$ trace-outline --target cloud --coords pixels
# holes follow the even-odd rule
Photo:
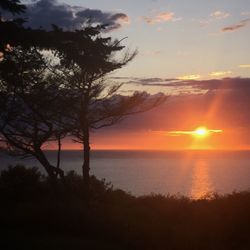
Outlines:
[[[130,81],[129,79],[126,83],[131,84],[145,86],[157,86],[161,87],[168,86],[168,84],[179,80],[172,78],[167,79],[169,78],[133,78],[132,80],[132,77]]]
[[[144,56],[151,56],[149,57],[154,56],[158,56],[163,54],[164,52],[160,50],[155,50],[153,51],[147,51],[140,53],[139,54],[139,55]]]
[[[100,10],[96,9],[91,9],[78,6],[74,6],[64,3],[60,3],[56,0],[40,0],[33,3],[27,5],[27,10],[25,14],[27,21],[26,26],[33,28],[37,28],[41,27],[50,31],[52,23],[64,29],[69,30],[79,29],[83,27],[88,21],[95,24],[108,24],[109,26],[107,30],[108,31],[114,30],[120,28],[125,24],[129,24],[129,18],[126,14],[122,13],[104,12]]]
[[[174,78],[158,78],[160,77],[148,78],[132,77],[111,77],[111,79],[116,80],[126,80],[130,83],[142,84],[145,85],[143,84],[157,83],[161,83],[173,81],[178,80]]]
[[[245,11],[241,12],[241,15],[244,16],[250,16],[250,11]]]
[[[235,91],[240,89],[249,90],[250,93],[250,78],[223,78],[225,79],[221,79],[201,80],[191,80],[187,81],[171,82],[167,85],[169,86],[176,87],[181,87],[188,86],[193,88],[194,89],[199,89],[211,91],[218,90],[228,90]]]
[[[234,73],[231,71],[217,71],[215,72],[211,72],[209,75],[212,77],[218,77],[223,76]]]
[[[175,96],[198,95],[202,95],[208,92],[214,93],[224,91],[230,92],[235,91],[242,90],[249,93],[250,97],[250,78],[242,78],[238,77],[232,78],[226,78],[203,80],[199,79],[193,80],[192,79],[182,80],[174,78],[149,78],[127,77],[113,77],[110,79],[124,83],[124,90],[132,92],[136,90],[141,91],[148,91],[151,93],[163,92],[167,95]]]
[[[213,12],[209,15],[209,17],[205,19],[199,20],[198,21],[201,27],[206,27],[213,22],[216,21],[220,20],[225,19],[231,16],[232,15],[228,12],[220,11],[221,10],[217,10]],[[194,19],[195,21],[197,20],[195,19]]]
[[[242,28],[246,27],[250,21],[250,18],[246,19],[245,19],[236,24],[234,24],[230,26],[224,27],[222,30],[222,32],[232,32]]]
[[[212,17],[216,19],[224,19],[229,17],[230,15],[230,13],[221,11],[219,10],[215,11],[209,15],[211,16],[209,17]]]
[[[190,75],[186,75],[178,77],[179,80],[194,80],[199,79],[202,77],[198,74],[194,74]]]
[[[188,86],[201,89],[210,90],[201,94],[188,94],[184,95],[170,96],[165,103],[150,111],[139,115],[129,117],[128,119],[121,123],[110,129],[112,130],[143,131],[191,131],[196,127],[204,123],[209,129],[222,129],[230,127],[235,129],[244,127],[250,129],[250,114],[249,110],[250,104],[250,78],[228,78],[224,79],[207,80],[195,81],[183,81],[168,84],[175,86]]]
[[[174,21],[181,20],[176,18],[175,17],[175,13],[173,12],[169,12],[165,11],[167,12],[162,12],[158,14],[153,17],[142,17],[142,18],[146,23],[151,24],[163,23],[165,22]]]
[[[199,131],[195,130],[187,131],[189,130],[183,130],[177,131],[173,130],[175,131],[170,131],[167,133],[171,136],[189,135],[199,135]],[[223,131],[224,130],[217,129],[213,129],[199,128],[199,130],[202,130],[202,134],[203,136],[203,131],[206,131],[204,132],[210,134],[217,133],[222,133]]]
[[[195,80],[191,79],[183,80],[171,78],[167,79],[163,78],[134,78],[130,80],[127,77],[128,83],[136,84],[140,84],[144,86],[153,86],[170,87],[183,89],[186,88],[191,88],[193,91],[190,93],[195,93],[195,90],[213,91],[220,90],[229,90],[234,91],[240,89],[249,89],[250,91],[250,78],[242,78],[239,77],[235,78],[225,78],[221,79],[199,80]]]
[[[137,83],[139,83],[143,85],[145,85],[153,83],[162,83],[175,81],[177,79],[171,78],[139,78],[141,79],[137,79]]]
[[[239,65],[239,68],[250,68],[250,64],[241,64],[243,65]]]

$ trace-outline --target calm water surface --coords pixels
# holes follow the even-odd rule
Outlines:
[[[217,192],[222,194],[229,193],[234,191],[249,190],[250,186],[250,152],[244,151],[233,152],[203,151],[182,151],[178,152],[150,151],[94,151],[92,154],[91,173],[102,179],[103,178],[112,183],[115,188],[119,188],[130,192],[135,195],[141,195],[153,193],[168,194],[178,194],[190,196],[194,198],[198,198],[203,196],[208,193]],[[64,151],[62,155],[62,167],[65,171],[74,170],[81,174],[81,151]],[[40,166],[35,160],[19,160],[2,154],[0,155],[1,163],[0,169],[6,168],[10,164],[22,163],[28,166]],[[55,152],[51,151],[47,153],[49,158],[53,161],[56,157]]]

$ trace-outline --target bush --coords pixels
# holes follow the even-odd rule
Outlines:
[[[2,197],[4,197],[8,199],[15,199],[19,200],[26,199],[30,199],[32,195],[36,195],[38,187],[39,187],[42,179],[42,176],[37,167],[30,168],[26,168],[22,165],[17,165],[15,166],[9,166],[8,169],[2,171],[0,175],[0,191],[2,195]]]
[[[82,241],[77,249],[158,249],[193,250],[199,249],[208,250],[214,249],[227,250],[243,250],[250,249],[250,230],[249,226],[250,216],[250,192],[242,192],[225,195],[212,195],[210,199],[192,200],[186,197],[176,196],[151,195],[139,197],[135,197],[121,190],[114,190],[112,186],[103,180],[98,180],[93,175],[90,179],[90,193],[87,201],[84,193],[82,177],[73,172],[69,172],[65,177],[65,185],[60,181],[54,186],[35,169],[26,169],[21,165],[4,170],[0,176],[0,182],[1,200],[3,194],[14,197],[11,202],[5,201],[0,204],[0,227],[6,234],[13,242],[20,237],[20,233],[27,235],[32,234],[32,240],[36,243],[43,240],[43,237],[55,240],[58,247],[64,241],[61,248],[66,244],[72,245],[72,239],[77,242]],[[98,246],[97,248],[86,245],[86,241]],[[34,249],[33,246],[25,249]],[[110,244],[117,247],[111,248]],[[18,247],[8,249],[19,249]],[[17,235],[13,236],[12,231]],[[31,239],[27,239],[28,244]]]

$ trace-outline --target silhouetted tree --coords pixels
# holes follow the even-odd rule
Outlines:
[[[53,166],[48,160],[41,146],[50,141],[58,141],[58,156],[61,152],[60,141],[66,134],[65,126],[61,128],[62,114],[62,110],[66,111],[66,106],[63,108],[63,94],[60,89],[60,85],[54,82],[54,77],[48,72],[44,57],[34,48],[27,49],[15,48],[8,53],[0,64],[0,143],[4,146],[11,152],[16,155],[24,157],[32,156],[36,158],[45,169],[51,178],[55,178],[59,174],[63,179],[63,172],[59,167],[59,156],[57,167]]]
[[[59,75],[64,83],[63,85],[66,90],[67,98],[71,100],[72,110],[66,122],[71,123],[71,132],[75,142],[81,143],[83,147],[83,163],[82,170],[84,182],[87,190],[89,185],[90,157],[90,130],[110,126],[118,122],[128,115],[146,111],[154,107],[166,99],[161,95],[154,98],[149,98],[149,94],[136,92],[130,96],[124,96],[117,94],[121,85],[116,83],[114,84],[107,79],[108,74],[128,64],[136,56],[137,52],[133,52],[125,51],[125,53],[118,55],[125,47],[121,45],[121,41],[114,40],[109,37],[102,37],[101,33],[105,26],[97,26],[95,27],[88,27],[81,31],[76,31],[73,36],[68,32],[69,38],[65,44],[60,42],[55,54],[60,60],[60,64],[57,69]],[[57,30],[59,35],[61,30]]]
[[[56,81],[62,83],[65,90],[64,98],[71,101],[72,111],[64,125],[71,125],[71,130],[75,140],[83,145],[83,177],[87,187],[89,180],[89,176],[90,146],[89,137],[90,130],[112,125],[120,120],[127,115],[145,111],[157,105],[162,102],[164,98],[149,99],[147,93],[134,93],[134,95],[125,97],[117,95],[120,85],[108,83],[106,78],[109,73],[122,67],[129,63],[136,55],[136,51],[131,53],[127,51],[122,56],[116,57],[125,47],[121,45],[121,41],[114,40],[109,37],[102,37],[101,34],[106,27],[105,25],[89,26],[82,30],[70,31],[64,31],[56,26],[50,31],[25,29],[22,24],[10,23],[4,23],[0,28],[0,33],[4,34],[4,41],[5,45],[9,43],[14,47],[20,45],[25,48],[32,46],[53,51],[54,56],[58,58],[60,62],[58,67],[53,66],[50,70],[59,76]]]

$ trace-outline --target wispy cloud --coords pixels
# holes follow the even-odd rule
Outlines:
[[[156,50],[154,51],[148,51],[140,53],[139,55],[144,56],[158,56],[164,53],[164,52],[160,50]]]
[[[250,18],[246,19],[245,19],[239,22],[240,23],[233,24],[233,25],[222,28],[222,32],[232,32],[242,28],[246,27],[250,21]]]
[[[184,131],[180,130],[176,130],[178,131],[170,131],[169,130],[168,135],[173,136],[189,135],[199,135],[199,131],[198,130],[188,131],[182,130]],[[206,133],[209,134],[218,133],[222,133],[223,131],[224,130],[214,129],[206,129]]]
[[[244,91],[249,91],[250,89],[250,78],[225,78],[221,79],[201,80],[196,80],[176,81],[171,82],[167,84],[168,88],[169,86],[176,87],[191,87],[194,89],[213,90],[211,91],[218,90],[240,90],[244,89]]]
[[[231,71],[218,71],[214,72],[211,72],[209,75],[213,77],[218,77],[228,75],[234,73]]]
[[[244,16],[250,16],[250,11],[245,11],[241,12],[241,15]]]
[[[176,18],[175,15],[175,13],[173,12],[164,11],[166,12],[162,12],[154,16],[148,17],[150,16],[146,16],[142,17],[142,21],[143,19],[146,23],[150,24],[154,25],[152,24],[163,23],[173,21],[178,21],[182,19],[180,18]]]
[[[199,23],[201,27],[205,27],[212,23],[212,22],[222,20],[227,18],[231,16],[232,15],[228,12],[226,12],[219,10],[217,10],[213,12],[209,15],[210,16],[201,20],[198,20]],[[198,21],[195,19],[194,19],[194,20]]]
[[[237,66],[240,68],[250,68],[250,64],[243,64],[241,65]]]
[[[210,14],[210,17],[217,19],[223,19],[228,18],[231,14],[227,12],[219,11],[221,10],[218,10],[214,11],[214,12]]]
[[[192,75],[188,75],[180,76],[179,75],[178,80],[196,80],[201,78],[201,75],[197,74],[190,74]]]

